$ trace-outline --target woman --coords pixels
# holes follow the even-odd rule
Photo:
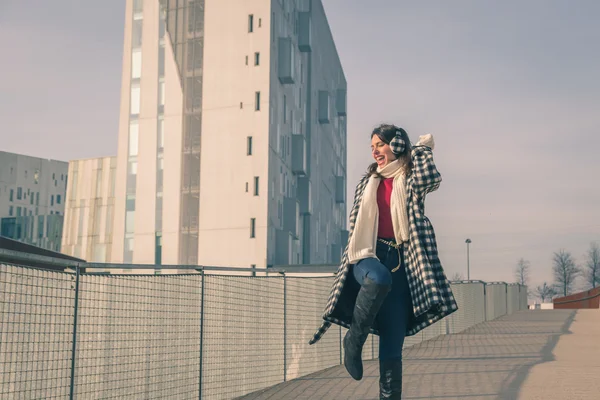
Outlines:
[[[357,185],[350,221],[349,240],[326,307],[323,323],[309,343],[315,344],[333,323],[349,328],[343,341],[345,368],[356,381],[362,379],[363,371],[361,353],[369,332],[379,335],[380,399],[400,399],[402,390],[402,349],[405,336],[410,336],[457,310],[457,306],[439,260],[434,232],[431,224],[424,214],[425,195],[439,188],[441,177],[435,166],[432,155],[434,141],[431,135],[421,136],[419,141],[412,149],[407,133],[394,125],[381,125],[371,133],[371,151],[375,161]]]

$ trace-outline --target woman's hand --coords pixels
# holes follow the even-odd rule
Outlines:
[[[432,149],[433,150],[435,146],[434,138],[433,138],[432,134],[427,134],[419,137],[419,139],[415,146],[426,146]]]

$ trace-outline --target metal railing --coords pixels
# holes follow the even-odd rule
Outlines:
[[[333,281],[333,276],[312,277],[301,268],[276,271],[265,276],[249,276],[254,270],[184,266],[162,267],[164,272],[177,269],[180,273],[148,275],[94,273],[95,268],[110,269],[117,266],[58,260],[68,270],[62,271],[41,269],[14,263],[0,265],[0,399],[41,398],[74,399],[104,398],[230,399],[339,364],[343,359],[341,340],[345,330],[334,326],[317,345],[309,346],[308,341],[317,327]],[[517,291],[502,283],[490,285],[477,281],[453,283],[453,290],[460,308],[456,313],[407,339],[406,347],[442,334],[456,333],[509,312],[528,308],[521,295],[518,302],[512,298],[527,288],[519,286]],[[376,359],[378,340],[370,336],[364,348],[364,359]],[[159,266],[127,266],[127,268],[153,270]]]

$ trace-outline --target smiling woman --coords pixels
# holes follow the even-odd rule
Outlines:
[[[422,136],[413,148],[405,129],[386,124],[375,128],[371,134],[371,150],[374,161],[358,184],[350,217],[349,240],[326,307],[323,323],[310,342],[312,344],[318,341],[333,322],[349,329],[344,339],[344,364],[349,374],[356,380],[362,379],[363,369],[361,356],[363,346],[369,333],[379,335],[380,399],[400,399],[402,390],[402,350],[405,337],[412,335],[457,310],[457,306],[437,253],[436,241],[432,226],[423,212],[425,196],[439,187],[441,178],[432,157],[434,143],[432,135]]]
[[[411,148],[409,137],[405,130],[392,125],[383,124],[374,129],[371,135],[371,151],[375,162],[369,168],[368,172],[371,174],[377,173],[377,167],[382,168],[391,162],[398,159],[402,169],[407,176],[412,171]],[[401,150],[398,146],[400,142],[402,147],[403,146]],[[394,141],[397,135],[401,137]],[[391,146],[396,146],[394,151]]]

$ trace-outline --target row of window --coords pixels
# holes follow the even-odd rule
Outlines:
[[[255,52],[254,55],[254,66],[259,66],[260,64],[260,52]],[[245,65],[249,65],[249,56],[246,56],[245,59]]]
[[[34,197],[35,199],[35,205],[39,206],[39,192],[33,192],[29,189],[25,193],[22,187],[18,187],[16,193],[16,200],[26,200],[28,195],[30,200],[30,204],[33,205],[34,203]],[[9,194],[9,201],[14,201],[15,197],[15,193],[14,189],[10,189]],[[56,194],[56,204],[61,204],[62,198],[61,194]],[[55,196],[51,194],[51,206],[54,206],[55,202]]]
[[[8,214],[10,217],[15,216],[19,217],[21,216],[25,216],[29,215],[30,216],[34,215],[34,211],[33,209],[29,209],[29,211],[26,207],[16,206],[16,207],[11,205],[10,207],[9,205],[9,212]],[[50,211],[51,216],[52,215],[61,215],[59,211],[53,212],[55,211]],[[39,215],[39,208],[35,206],[35,215]],[[15,213],[15,209],[16,211],[16,216]]]
[[[256,218],[250,218],[250,238],[256,238]],[[253,140],[252,136],[247,136],[247,155],[250,156],[253,154]],[[261,94],[259,90],[255,94],[255,111],[260,111],[261,107],[260,106]],[[250,33],[254,32],[254,15],[248,15],[248,32]],[[254,196],[259,196],[259,177],[254,177]],[[260,66],[260,53],[255,51],[254,56],[254,66]],[[262,26],[260,17],[258,20],[258,27]],[[246,184],[246,192],[249,192],[248,181]],[[246,56],[246,65],[248,65],[248,56]],[[243,104],[241,103],[239,108],[243,108]],[[255,265],[252,265],[252,268],[255,268]]]
[[[256,238],[256,218],[250,218],[250,238]],[[253,140],[252,136],[247,136],[247,155],[249,156],[253,154]],[[254,32],[254,15],[248,15],[248,32],[250,33]],[[258,90],[255,94],[255,111],[260,111],[260,106],[261,94]],[[254,196],[259,196],[259,177],[254,177]],[[260,53],[255,51],[254,56],[254,66],[260,66]],[[262,21],[259,17],[258,22],[258,27],[261,27]],[[246,192],[250,191],[249,190],[248,185],[246,182]],[[246,56],[246,65],[248,65],[248,56]],[[255,268],[255,264],[251,267]]]
[[[39,169],[35,169],[33,177],[34,179],[34,183],[37,184],[39,183],[40,171]],[[56,173],[52,173],[52,180],[56,181],[55,182],[55,186],[57,186],[57,182]],[[28,170],[24,170],[24,178],[28,179]],[[61,173],[60,180],[64,182],[65,176],[66,175],[62,174]],[[10,167],[10,174],[12,175],[14,172],[14,167]]]
[[[256,238],[256,218],[251,218],[250,223],[250,238]],[[253,154],[253,140],[250,135],[247,139],[247,155],[249,156]],[[254,32],[254,15],[250,14],[248,17],[248,32],[250,33]],[[255,111],[260,111],[260,93],[258,90],[255,94]],[[257,196],[259,195],[259,177],[254,177],[254,195]],[[257,66],[260,64],[260,53],[255,51],[254,58],[254,65]],[[259,17],[258,22],[258,27],[261,27],[262,21]],[[248,192],[248,183],[246,183],[246,192]],[[246,57],[246,65],[248,65],[248,57]]]
[[[259,177],[257,176],[255,176],[253,182],[254,182],[254,186],[253,195],[255,196],[259,196]],[[246,182],[246,192],[249,192],[249,184],[250,183]]]
[[[250,33],[254,32],[254,15],[252,14],[251,13],[248,17],[248,32]],[[262,19],[260,18],[258,18],[258,27],[260,28],[262,25]]]

